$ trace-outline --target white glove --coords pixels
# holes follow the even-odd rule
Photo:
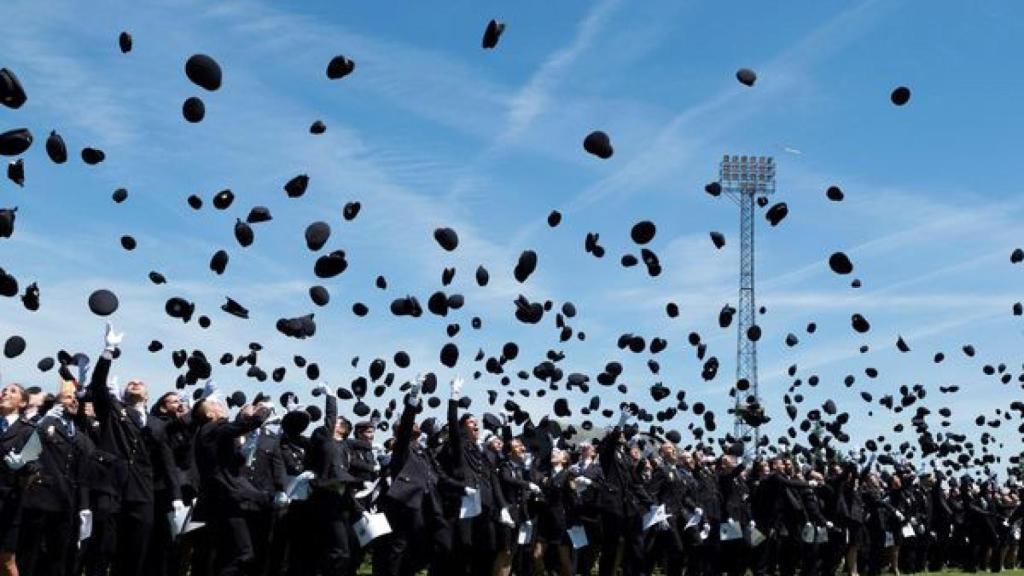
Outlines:
[[[472,496],[476,494],[477,490],[474,488],[468,486],[464,488],[464,494],[467,496]]]
[[[530,492],[536,494],[541,492],[541,488],[536,484],[532,482],[530,482],[528,487]]]
[[[694,510],[694,514],[698,516],[698,517],[702,517],[704,513],[703,509],[697,506]]]
[[[830,521],[826,521],[825,523],[825,527],[829,530],[831,530],[834,528],[834,524]]]
[[[273,504],[275,508],[280,509],[285,508],[290,502],[288,495],[284,492],[275,492]]]
[[[376,473],[380,471],[381,467],[379,461],[375,460],[373,466],[372,470]]]
[[[455,400],[459,400],[461,397],[461,393],[463,385],[463,381],[462,378],[457,376],[451,381],[450,386],[451,399]]]
[[[50,417],[54,418],[63,419],[64,417],[64,408],[62,404],[57,404],[50,408],[43,417]]]
[[[407,397],[405,402],[407,406],[414,408],[418,407],[420,404],[420,394],[421,386],[420,379],[418,376],[417,383],[413,384]]]
[[[617,427],[621,428],[627,425],[633,416],[626,407],[623,407],[621,411]]]
[[[575,480],[577,485],[581,485],[584,487],[588,487],[592,484],[592,480],[584,476],[578,476]]]
[[[813,488],[818,486],[818,482],[817,481],[812,479],[808,481],[808,485]]]
[[[499,518],[500,523],[510,528],[515,526],[515,524],[508,509],[509,508],[502,508],[500,513]]]
[[[108,322],[106,325],[105,334],[105,346],[104,350],[112,352],[122,341],[125,333],[116,333],[113,329],[112,325]]]
[[[4,456],[4,460],[8,468],[13,471],[17,471],[24,467],[27,463],[23,458],[21,452],[16,452],[12,450]]]
[[[904,520],[904,516],[900,511],[896,511],[895,514],[898,520],[901,522]]]
[[[92,525],[92,511],[88,509],[83,509],[79,511],[80,526]]]

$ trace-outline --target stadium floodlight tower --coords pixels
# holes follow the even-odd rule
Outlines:
[[[755,204],[756,197],[772,195],[775,190],[775,166],[773,157],[724,155],[720,164],[719,182],[724,192],[740,206],[740,241],[741,239],[737,336],[736,383],[745,380],[749,383],[748,393],[736,391],[735,408],[741,409],[750,395],[760,405],[758,385],[756,342],[748,337],[748,329],[755,325]],[[760,426],[750,426],[739,416],[741,411],[737,409],[733,436],[746,445],[748,454],[760,452]]]

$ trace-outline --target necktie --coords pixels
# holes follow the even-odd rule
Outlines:
[[[69,419],[65,419],[64,422],[65,428],[69,437],[72,438],[75,436],[75,428],[73,420]]]
[[[0,419],[0,435],[4,434],[7,430],[9,427],[9,423],[6,417]]]

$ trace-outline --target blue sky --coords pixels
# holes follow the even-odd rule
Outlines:
[[[91,290],[109,286],[122,300],[113,322],[128,334],[118,376],[143,378],[159,391],[174,384],[170,350],[202,348],[211,360],[260,341],[262,368],[290,367],[285,383],[257,385],[236,368],[216,367],[215,377],[223,388],[278,393],[312,386],[290,362],[295,353],[321,364],[324,379],[337,387],[364,373],[370,360],[407,349],[420,370],[471,376],[476,349],[497,356],[504,341],[517,341],[523,353],[506,367],[516,390],[543,386],[515,379],[553,348],[566,352],[563,369],[596,375],[607,360],[623,362],[630,398],[657,409],[646,391],[656,380],[710,406],[726,431],[736,333],[716,327],[719,308],[736,303],[737,215],[733,203],[703,194],[723,153],[775,155],[778,165],[778,199],[789,203],[790,217],[773,229],[758,215],[758,303],[767,307],[760,350],[762,391],[776,437],[788,426],[781,402],[792,363],[803,380],[817,374],[820,386],[802,386],[804,412],[832,396],[853,418],[848,430],[858,442],[882,434],[902,442],[890,427],[909,418],[860,401],[861,389],[877,397],[920,382],[928,390],[927,405],[953,407],[950,430],[997,435],[1005,455],[1021,449],[1017,415],[998,429],[976,429],[973,418],[1006,408],[1019,389],[982,373],[983,365],[1005,363],[1014,377],[1020,372],[1020,318],[1012,316],[1021,270],[1009,263],[1024,205],[1016,188],[1016,137],[1024,126],[1015,98],[1024,86],[1012,46],[1022,31],[1021,7],[1013,2],[916,4],[908,2],[791,2],[780,6],[674,2],[457,2],[384,8],[372,3],[232,1],[91,2],[5,1],[0,64],[17,72],[30,98],[21,110],[0,109],[0,128],[30,127],[37,142],[25,155],[27,186],[0,183],[0,206],[19,206],[15,237],[0,240],[0,265],[26,283],[39,281],[43,308],[31,314],[15,299],[0,300],[0,336],[21,333],[29,351],[2,366],[4,379],[51,386],[53,374],[39,375],[34,363],[60,347],[95,352],[103,325],[84,305]],[[313,220],[327,220],[335,231],[326,249],[345,249],[350,267],[327,285],[332,303],[318,310],[307,297],[315,255],[304,249],[302,230]],[[391,298],[413,293],[425,304],[446,265],[458,269],[451,291],[466,295],[467,307],[449,317],[395,318],[386,311]],[[573,301],[581,313],[569,323],[588,338],[560,345],[551,314],[537,327],[515,322],[512,301],[520,292],[533,300]],[[639,253],[628,237],[631,224],[644,218],[659,225],[653,245],[665,269],[660,279],[618,265],[622,253]],[[193,53],[210,53],[224,68],[224,88],[209,94],[184,77],[184,61]],[[624,331],[669,340],[658,377],[646,370],[648,356],[619,351],[614,344]],[[270,207],[275,220],[256,226],[256,243],[243,251],[232,238],[232,224],[256,204]],[[208,331],[167,318],[162,305],[171,296],[185,296],[214,321]],[[277,318],[316,312],[318,335],[300,343],[274,331]],[[723,365],[716,380],[705,384],[686,335],[697,330]],[[461,361],[454,372],[436,360],[449,322],[460,322]],[[582,152],[581,139],[595,128],[610,133],[616,154],[606,162]],[[47,161],[42,143],[52,128],[64,135],[73,159],[61,167]],[[851,255],[862,289],[828,271],[827,257],[839,249]],[[522,249],[539,253],[538,271],[522,286],[510,273]],[[206,121],[192,126],[180,118],[181,101],[194,94],[206,101]],[[354,74],[333,83],[323,75],[328,61],[339,53],[357,62]],[[480,50],[480,37],[490,17],[508,23],[496,51]],[[445,254],[431,239],[438,226],[454,227],[462,240],[458,251]],[[300,172],[310,175],[309,192],[301,199],[286,199],[281,186]],[[466,386],[478,413],[497,379],[486,377]],[[609,254],[599,261],[582,250],[586,232],[598,232]],[[211,255],[222,247],[232,256],[226,273],[218,278],[206,268]],[[590,394],[572,393],[573,407],[584,405],[596,389],[608,407],[624,398],[595,384]],[[91,168],[77,158],[83,145],[105,149],[107,162]],[[226,212],[213,211],[209,200],[224,187],[235,191],[236,203]],[[219,311],[226,295],[252,310],[249,322]],[[557,394],[515,399],[541,416]],[[899,84],[914,91],[908,106],[895,108],[887,96]],[[733,78],[740,66],[758,70],[757,85],[746,89]],[[866,315],[873,329],[861,337],[849,328],[853,311]],[[340,208],[355,199],[364,206],[356,221],[343,222]],[[492,272],[488,288],[476,288],[472,273],[481,262]],[[135,36],[134,52],[122,56],[116,38],[123,29]],[[847,193],[844,203],[828,202],[823,191],[834,183]],[[155,268],[169,277],[166,286],[151,286],[145,275]],[[133,234],[140,247],[127,253],[117,243],[121,234]],[[563,212],[563,225],[551,230],[544,221],[552,208]],[[727,246],[716,251],[707,236],[712,229],[726,234]],[[115,206],[109,195],[118,186],[129,189],[129,201]],[[371,315],[357,319],[349,309],[356,300],[368,304]],[[668,425],[683,430],[695,418],[684,412]],[[184,202],[191,193],[207,201],[198,213]],[[329,126],[321,137],[306,131],[316,118]],[[782,341],[789,331],[800,335],[801,344],[789,350]],[[679,302],[680,318],[665,317],[666,302]],[[897,334],[909,341],[910,354],[895,351]],[[159,355],[145,351],[151,338],[165,343]],[[961,385],[957,395],[940,395],[938,386]],[[969,342],[979,351],[972,360],[958,350]],[[373,288],[378,273],[388,278],[388,291]],[[847,373],[858,377],[851,390],[841,384]],[[483,318],[483,330],[471,330],[471,317]],[[863,375],[869,365],[881,373],[874,381]],[[931,363],[936,351],[946,352],[946,363]]]

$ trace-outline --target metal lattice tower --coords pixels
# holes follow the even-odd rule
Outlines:
[[[735,407],[740,410],[750,397],[760,405],[760,397],[758,387],[756,342],[747,337],[748,329],[755,325],[755,252],[754,248],[755,232],[755,200],[757,196],[767,196],[775,193],[775,166],[773,157],[737,156],[724,155],[720,165],[719,182],[724,192],[740,206],[740,238],[741,242],[738,307],[736,381],[745,380],[750,384],[747,394],[737,390]],[[759,451],[759,427],[752,427],[742,420],[738,409],[734,427],[734,435],[737,441],[743,441],[749,453]]]

